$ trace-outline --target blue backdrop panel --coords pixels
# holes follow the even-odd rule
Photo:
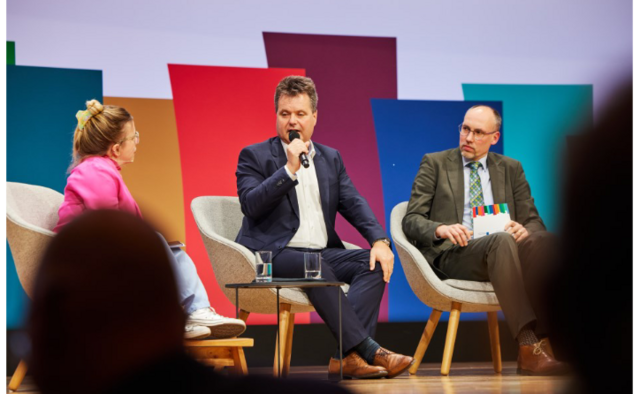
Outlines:
[[[521,161],[537,207],[549,231],[557,231],[560,223],[559,210],[559,184],[562,165],[562,153],[565,147],[566,136],[581,126],[591,126],[593,117],[593,85],[506,85],[484,84],[462,84],[465,100],[502,100],[505,117],[504,128],[508,130],[508,135],[504,137],[504,154]]]
[[[401,202],[409,200],[412,185],[419,168],[422,157],[426,154],[457,147],[459,143],[458,125],[463,121],[465,113],[473,104],[487,104],[502,112],[502,103],[493,101],[425,101],[378,99],[371,99],[380,161],[385,211],[385,215],[389,219],[393,207]],[[389,285],[389,322],[427,321],[431,310],[415,296],[408,283],[396,253],[396,262],[392,279]],[[461,315],[461,319],[466,320],[485,318],[487,314],[476,314],[466,313]],[[502,137],[491,151],[503,153]],[[449,318],[447,314],[443,314],[442,320]]]
[[[102,101],[102,71],[15,66],[9,65],[7,69],[7,181],[27,183],[49,187],[62,193],[66,183],[66,170],[70,163],[73,133],[77,122],[74,114],[79,110],[85,108],[85,101],[94,98]],[[23,325],[28,299],[19,282],[12,257],[7,243],[7,329],[18,328]]]

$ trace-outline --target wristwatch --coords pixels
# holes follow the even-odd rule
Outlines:
[[[391,242],[388,238],[384,237],[386,238],[380,238],[373,241],[371,245],[373,246],[376,242],[381,241],[386,244],[386,245],[390,247],[391,243]]]

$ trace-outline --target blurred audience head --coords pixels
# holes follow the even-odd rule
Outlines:
[[[53,240],[45,253],[35,284],[31,313],[28,326],[32,341],[32,356],[28,364],[37,384],[43,393],[78,393],[99,392],[132,371],[156,360],[182,351],[182,338],[184,327],[184,315],[178,301],[177,290],[171,266],[159,235],[143,221],[123,212],[102,210],[88,212],[65,227]]]
[[[582,393],[623,392],[628,390],[632,377],[632,209],[632,89],[630,84],[619,91],[608,104],[607,108],[596,125],[569,139],[564,187],[561,247],[558,275],[550,282],[548,304],[550,308],[549,321],[553,324],[554,344],[574,367],[579,380],[572,391]]]

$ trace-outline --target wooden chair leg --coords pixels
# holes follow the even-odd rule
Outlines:
[[[244,376],[248,375],[248,370],[244,353],[243,348],[239,346],[231,348],[231,353],[233,358],[234,364],[233,370],[235,375],[240,376]]]
[[[456,336],[460,317],[461,307],[461,303],[456,302],[452,302],[452,305],[448,325],[445,343],[441,373],[443,375],[448,375],[450,370],[452,359]]]
[[[8,386],[8,390],[14,391],[18,390],[18,389],[22,382],[25,376],[28,369],[26,362],[23,360],[21,360],[14,373],[10,381]]]
[[[427,322],[420,341],[416,350],[414,357],[415,361],[413,365],[409,370],[409,373],[413,375],[416,373],[428,347],[439,320],[441,316],[442,311],[437,310],[433,309]]]
[[[501,351],[500,345],[499,332],[498,319],[497,312],[487,312],[489,333],[490,339],[492,360],[493,360],[494,371],[499,374],[502,370]]]
[[[242,309],[239,312],[238,318],[242,320],[246,323],[248,318],[250,314],[251,313]]]
[[[274,377],[282,376],[282,371],[284,363],[284,358],[286,346],[287,330],[289,324],[288,320],[290,316],[291,304],[284,304],[280,304],[280,323],[278,331],[278,335],[280,339],[280,370],[278,370],[278,339],[276,336],[276,341],[275,348],[273,373]]]
[[[288,321],[285,340],[285,348],[284,352],[282,356],[283,363],[282,368],[282,376],[285,377],[289,376],[292,350],[292,343],[294,327],[295,319],[295,313],[289,313]]]

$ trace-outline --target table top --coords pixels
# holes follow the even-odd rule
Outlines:
[[[293,281],[279,282],[273,281],[271,282],[266,282],[238,283],[226,284],[225,287],[228,288],[298,288],[323,287],[336,287],[345,285],[346,283],[342,282],[320,281]]]

